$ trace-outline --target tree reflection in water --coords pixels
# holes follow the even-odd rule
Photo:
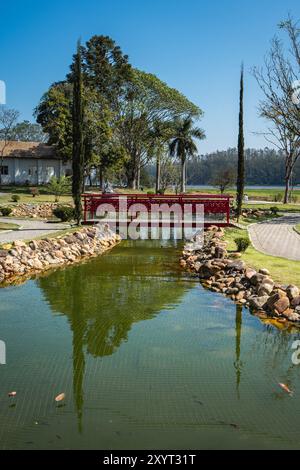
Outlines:
[[[73,335],[73,388],[75,403],[77,410],[79,431],[81,431],[84,396],[83,384],[85,368],[85,351],[95,357],[100,357],[112,355],[122,343],[128,340],[128,334],[134,323],[150,319],[164,308],[172,308],[173,303],[178,302],[187,288],[187,284],[184,273],[178,268],[178,254],[170,242],[152,241],[122,242],[121,245],[102,257],[87,263],[63,270],[58,270],[48,277],[39,279],[38,283],[54,313],[67,315]]]

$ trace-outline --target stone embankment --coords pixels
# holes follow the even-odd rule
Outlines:
[[[107,225],[80,229],[70,234],[55,238],[51,238],[31,241],[27,244],[22,241],[16,241],[11,245],[6,245],[5,248],[0,250],[0,281],[3,285],[20,281],[33,275],[54,268],[82,261],[82,260],[100,255],[121,241],[121,237],[110,230]]]
[[[32,204],[27,203],[15,205],[14,207],[12,206],[12,211],[11,215],[15,217],[24,218],[38,218],[47,219],[53,217],[53,210],[61,204],[57,203],[54,203],[46,202],[48,203]]]
[[[263,317],[269,316],[283,321],[300,322],[300,292],[297,286],[292,285],[284,286],[273,281],[267,268],[257,271],[247,266],[243,260],[239,259],[240,254],[236,253],[232,259],[226,249],[226,243],[223,239],[224,233],[223,228],[211,227],[204,233],[204,245],[200,248],[200,238],[196,237],[192,242],[185,245],[182,257],[180,261],[181,266],[197,273],[203,285],[213,291],[218,292],[230,297],[234,301],[250,308],[254,314]]]

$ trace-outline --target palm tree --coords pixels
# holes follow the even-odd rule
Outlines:
[[[172,157],[176,156],[180,160],[181,164],[181,187],[180,189],[183,194],[185,192],[186,178],[186,164],[187,158],[194,155],[197,151],[197,147],[193,139],[200,139],[200,140],[205,138],[205,134],[203,130],[197,127],[193,127],[193,121],[191,117],[188,117],[183,119],[177,119],[174,123],[174,132],[173,137],[169,145],[170,153]]]

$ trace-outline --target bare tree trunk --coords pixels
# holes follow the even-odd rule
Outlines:
[[[103,191],[103,170],[101,166],[99,168],[99,187],[100,191]]]
[[[136,181],[137,189],[140,190],[140,177],[141,171],[140,162],[137,169]]]
[[[181,171],[181,193],[185,193],[186,189],[186,160],[185,158],[182,162]]]
[[[289,178],[286,177],[285,180],[285,189],[283,202],[284,204],[288,204],[289,200],[289,189],[290,183],[289,185],[290,181]]]
[[[160,156],[158,153],[156,161],[156,195],[160,189],[161,183],[161,165]]]
[[[289,195],[291,176],[293,168],[293,167],[292,163],[288,163],[286,164],[285,177],[285,190],[283,203],[286,204],[289,202]]]

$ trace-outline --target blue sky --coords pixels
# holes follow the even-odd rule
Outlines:
[[[240,63],[244,61],[246,70],[245,87],[245,126],[246,146],[251,147],[265,146],[264,137],[253,135],[253,131],[263,131],[264,123],[257,115],[257,107],[260,95],[257,85],[248,72],[252,66],[261,64],[271,39],[276,32],[278,23],[290,13],[300,20],[300,0],[100,0],[25,0],[16,0],[12,2],[0,0],[0,18],[1,22],[0,37],[0,79],[7,83],[7,105],[19,110],[23,119],[33,120],[32,112],[43,93],[53,81],[62,80],[67,72],[79,36],[83,43],[95,34],[103,34],[111,36],[129,56],[133,65],[157,76],[182,92],[205,111],[205,115],[201,123],[207,134],[207,139],[200,144],[199,151],[203,153],[236,145],[237,137],[238,102]]]

